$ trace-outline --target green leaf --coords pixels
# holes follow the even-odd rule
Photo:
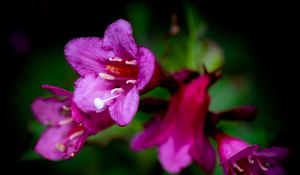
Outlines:
[[[198,65],[196,64],[197,60],[201,59],[201,57],[199,57],[199,52],[198,52],[201,47],[201,42],[199,42],[204,35],[207,27],[206,23],[204,21],[197,12],[197,10],[191,5],[187,3],[185,7],[186,16],[188,28],[187,50],[187,57],[186,64],[187,68],[193,69],[194,70],[198,70]]]
[[[31,149],[26,151],[21,155],[20,160],[21,161],[36,160],[42,159],[42,157],[36,153],[33,149]]]
[[[204,53],[202,60],[203,58],[203,63],[207,70],[207,71],[211,73],[221,69],[223,67],[224,63],[224,58],[222,49],[215,43],[209,40],[206,40],[206,41],[203,48],[204,49]]]
[[[120,127],[116,125],[113,126],[101,132],[96,135],[89,137],[88,142],[96,144],[100,146],[105,145],[106,145],[113,140],[118,139],[128,141],[133,137],[133,135],[142,130],[143,126],[143,122],[142,121],[146,119],[144,118],[149,118],[149,114],[141,113],[143,112],[138,112],[134,119],[128,126],[124,127]]]

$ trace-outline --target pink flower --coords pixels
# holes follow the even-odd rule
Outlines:
[[[195,160],[202,169],[207,173],[211,173],[215,165],[215,153],[212,146],[204,132],[204,127],[206,115],[208,111],[208,107],[210,102],[210,98],[207,92],[207,89],[211,81],[211,77],[208,75],[203,75],[186,85],[182,85],[175,95],[171,99],[168,109],[159,114],[145,126],[145,130],[141,133],[135,136],[132,142],[132,148],[135,150],[139,150],[156,146],[158,147],[159,160],[166,171],[170,173],[178,173],[181,169],[186,167],[191,164],[192,160]]]
[[[132,30],[131,26],[127,21],[120,19],[110,25],[106,30],[103,39],[97,37],[79,38],[71,40],[65,47],[65,55],[70,65],[79,73],[81,77],[76,83],[74,94],[74,102],[80,109],[86,113],[96,112],[98,113],[106,111],[110,114],[112,119],[119,125],[123,126],[129,124],[137,111],[139,100],[139,91],[143,90],[150,81],[155,70],[155,58],[151,51],[143,47],[137,46],[132,35]]]
[[[219,131],[215,137],[218,143],[218,148],[221,164],[226,175],[244,174],[263,175],[263,174],[270,175],[282,175],[286,174],[284,170],[280,165],[280,163],[288,154],[288,149],[286,148],[275,147],[262,149],[258,151],[259,145],[250,145],[242,140],[237,138],[231,137]]]
[[[72,93],[62,89],[52,86],[46,85],[42,85],[43,88],[48,90],[57,97],[43,98],[36,98],[32,104],[32,109],[35,116],[41,123],[47,126],[47,128],[43,133],[41,137],[37,143],[35,147],[36,152],[37,152],[44,157],[50,160],[55,160],[68,159],[74,156],[80,149],[83,145],[89,135],[94,134],[108,127],[113,123],[108,115],[102,115],[103,118],[99,119],[92,124],[88,125],[90,128],[85,128],[85,123],[90,122],[86,120],[84,124],[75,121],[82,118],[86,118],[87,114],[85,114],[78,109],[75,104],[71,101],[72,97]]]

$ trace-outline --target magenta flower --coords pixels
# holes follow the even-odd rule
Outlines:
[[[75,121],[82,118],[87,118],[85,114],[78,109],[75,104],[71,101],[72,97],[72,93],[60,88],[52,86],[46,85],[41,86],[48,90],[57,97],[43,98],[39,98],[35,99],[32,105],[32,109],[36,119],[40,121],[44,125],[48,126],[37,143],[35,147],[36,152],[46,158],[50,160],[55,160],[68,159],[74,156],[80,149],[83,145],[88,136],[108,127],[112,124],[112,122],[108,114],[106,118],[97,119],[99,120],[93,122],[95,123],[87,125],[91,128],[85,128],[85,124],[92,121],[85,120],[85,123],[79,123]]]
[[[134,138],[132,142],[132,148],[135,150],[139,150],[155,146],[159,147],[158,148],[159,159],[164,169],[170,173],[178,173],[181,169],[187,167],[194,159],[206,173],[211,173],[215,165],[215,153],[212,146],[204,133],[205,118],[208,111],[208,107],[210,102],[210,98],[207,92],[207,89],[211,81],[211,77],[208,75],[203,75],[186,85],[182,85],[175,95],[172,97],[167,111],[159,114],[145,126],[145,130]]]
[[[242,140],[237,138],[231,137],[219,131],[216,135],[216,139],[218,143],[218,148],[221,164],[226,175],[244,174],[261,175],[265,174],[268,175],[282,175],[286,174],[284,170],[280,165],[280,163],[288,154],[288,149],[286,148],[275,147],[271,148],[266,148],[258,151],[259,145],[250,145]]]
[[[111,24],[106,30],[103,39],[97,37],[79,38],[71,40],[65,47],[65,55],[70,65],[79,73],[81,77],[76,83],[74,94],[74,102],[83,112],[88,113],[95,112],[99,113],[107,110],[111,117],[117,124],[122,126],[129,124],[133,117],[137,111],[139,100],[139,93],[150,81],[155,70],[155,58],[151,51],[143,47],[138,47],[133,39],[131,25],[126,21],[121,19]]]

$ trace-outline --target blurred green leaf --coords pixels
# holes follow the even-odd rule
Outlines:
[[[207,70],[207,71],[211,73],[221,69],[223,67],[224,63],[223,51],[221,49],[217,44],[209,40],[206,40],[204,43],[203,48],[204,52],[202,58],[203,56],[203,63]]]
[[[186,59],[186,67],[195,70],[199,70],[199,65],[195,64],[197,63],[202,60],[202,59],[199,54],[201,51],[199,53],[199,49],[201,49],[201,40],[205,33],[207,27],[205,22],[204,21],[197,12],[197,10],[191,5],[187,3],[185,7],[186,17],[187,18],[188,30],[187,47],[186,45],[187,52]]]
[[[42,159],[42,157],[35,152],[36,151],[30,149],[30,150],[25,151],[20,158],[20,161],[26,161],[35,160]]]

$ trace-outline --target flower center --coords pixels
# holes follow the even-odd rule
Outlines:
[[[268,165],[264,162],[258,158],[253,157],[251,156],[246,157],[248,158],[244,158],[233,163],[232,164],[230,167],[231,174],[250,174],[257,173],[257,172],[259,169],[263,171],[263,172],[267,172],[269,170],[267,167]],[[253,168],[254,166],[258,168]]]
[[[99,75],[102,78],[108,80],[120,80],[125,82],[128,84],[127,82],[135,84],[133,83],[135,83],[138,76],[139,69],[136,60],[131,60],[127,61],[119,57],[108,58],[108,62],[105,67],[105,72],[100,72]]]

